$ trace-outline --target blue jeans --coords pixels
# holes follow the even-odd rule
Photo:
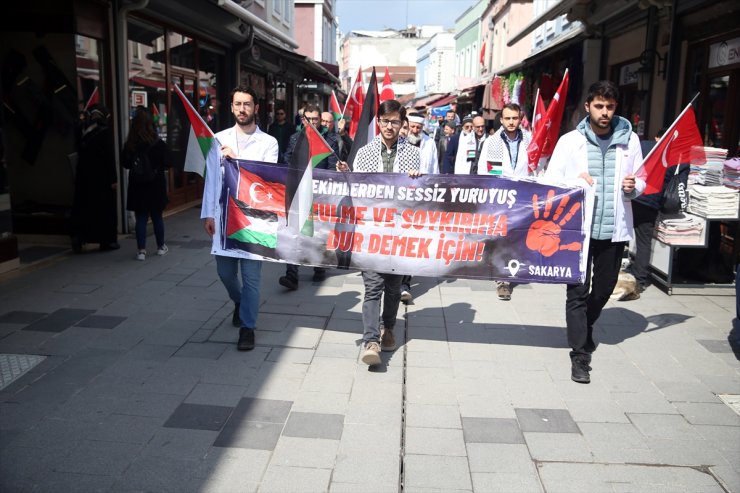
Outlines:
[[[148,217],[151,215],[152,223],[158,249],[164,246],[164,223],[162,213],[162,211],[147,211],[141,212],[137,211],[135,214],[136,223],[135,224],[135,231],[138,250],[146,250],[146,233]]]
[[[399,308],[401,296],[401,281],[403,276],[369,271],[362,272],[365,289],[362,311],[364,331],[363,342],[379,342],[380,337],[379,323],[380,319],[381,296],[383,299],[382,321],[385,327],[393,330]]]
[[[260,301],[260,287],[262,262],[257,260],[238,258],[216,255],[217,272],[232,301],[240,304],[239,316],[242,322],[242,326],[252,329],[256,328],[256,323]],[[239,269],[242,273],[240,282],[238,274]]]

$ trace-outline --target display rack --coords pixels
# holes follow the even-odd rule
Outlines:
[[[676,282],[675,275],[673,271],[675,254],[678,249],[703,249],[708,247],[710,223],[715,222],[734,222],[740,224],[740,220],[736,217],[729,218],[711,217],[707,218],[695,214],[684,213],[688,216],[692,216],[704,222],[704,226],[701,239],[699,243],[686,244],[674,243],[667,244],[655,238],[651,245],[650,265],[650,273],[653,280],[669,294],[690,294],[698,289],[705,290],[717,290],[716,294],[734,295],[735,282],[725,284]],[[634,255],[634,240],[630,245],[630,250]]]

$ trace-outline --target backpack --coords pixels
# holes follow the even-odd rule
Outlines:
[[[156,171],[152,165],[148,155],[148,149],[144,149],[133,153],[129,158],[128,166],[129,170],[129,181],[137,183],[148,183],[154,180],[156,175]]]

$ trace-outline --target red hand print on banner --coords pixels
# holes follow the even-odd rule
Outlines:
[[[526,238],[526,245],[531,250],[537,251],[547,258],[561,250],[578,251],[581,247],[580,241],[562,245],[560,243],[561,226],[567,223],[580,208],[580,203],[574,203],[562,219],[558,221],[563,213],[570,199],[568,195],[563,196],[551,220],[550,217],[555,191],[550,190],[544,203],[544,208],[541,219],[537,193],[532,198],[534,219],[536,219],[531,225]]]

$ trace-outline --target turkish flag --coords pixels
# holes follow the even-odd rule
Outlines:
[[[538,90],[536,95],[534,107],[534,111],[532,123],[532,132],[534,133],[538,128],[540,123],[544,117],[546,112],[544,103],[539,90]]]
[[[696,123],[693,107],[689,104],[673,123],[644,159],[638,175],[646,181],[646,187],[643,193],[648,194],[660,192],[663,187],[664,179],[667,168],[677,165],[692,162],[702,165],[706,160],[703,147],[703,141]],[[694,147],[698,148],[691,152]]]
[[[381,103],[387,100],[395,100],[395,95],[394,91],[392,87],[392,83],[391,78],[389,74],[388,68],[386,66],[384,78],[382,86],[379,97],[379,102]]]
[[[269,182],[258,175],[243,168],[239,167],[239,177],[238,192],[235,198],[242,202],[247,206],[251,208],[267,212],[271,212],[281,216],[285,216],[285,184]]]
[[[534,134],[531,142],[527,149],[528,159],[528,165],[531,172],[534,172],[537,168],[541,157],[550,157],[558,139],[560,127],[564,111],[565,104],[569,83],[569,71],[566,69],[563,79],[546,112],[542,121],[537,123],[537,129]]]
[[[378,101],[379,97],[377,87],[375,68],[373,66],[370,82],[368,88],[367,96],[364,102],[361,116],[358,121],[356,138],[354,139],[347,161],[352,168],[355,157],[360,148],[372,141],[379,132],[377,124]]]
[[[357,76],[348,97],[343,114],[346,118],[348,116],[351,123],[349,133],[351,138],[354,139],[357,131],[357,124],[358,124],[364,101],[364,96],[362,72],[361,67],[358,70]]]

